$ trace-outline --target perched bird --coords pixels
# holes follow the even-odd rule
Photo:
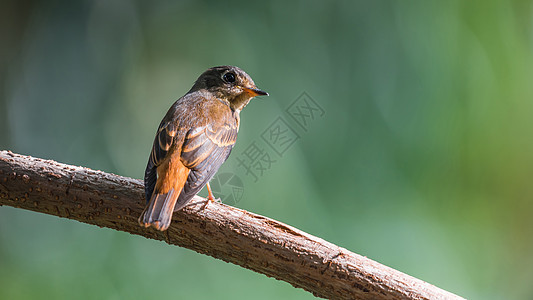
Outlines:
[[[139,218],[141,226],[148,227],[152,226],[158,230],[164,231],[169,227],[173,212],[181,209],[207,184],[210,202],[214,200],[209,181],[228,157],[236,141],[240,120],[240,112],[254,96],[269,94],[257,88],[251,77],[238,67],[230,66],[212,67],[201,74],[189,92],[172,105],[161,122],[157,131],[144,177],[147,205]]]

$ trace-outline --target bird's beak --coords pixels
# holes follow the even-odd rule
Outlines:
[[[243,87],[244,90],[248,93],[252,94],[254,96],[258,96],[262,95],[266,96],[270,95],[268,93],[257,88],[256,87],[252,88],[247,87]]]

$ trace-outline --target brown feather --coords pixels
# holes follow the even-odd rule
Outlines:
[[[139,223],[145,227],[152,226],[159,230],[166,230],[170,224],[175,205],[187,179],[190,169],[184,166],[178,155],[169,154],[161,163],[157,168],[157,179],[155,189],[147,206],[139,219]]]
[[[179,153],[170,153],[169,158],[165,159],[157,168],[158,178],[156,182],[156,186],[155,191],[159,193],[167,193],[173,188],[179,195],[190,171],[190,169],[184,166],[180,158]]]

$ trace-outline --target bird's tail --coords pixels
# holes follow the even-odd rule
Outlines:
[[[138,220],[141,226],[148,227],[152,226],[158,230],[162,231],[166,230],[169,226],[171,222],[172,216],[179,194],[174,189],[170,189],[168,193],[157,194],[155,191],[152,195],[150,200],[148,204],[142,213]]]

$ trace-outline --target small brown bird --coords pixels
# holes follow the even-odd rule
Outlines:
[[[139,218],[141,226],[148,227],[152,226],[158,230],[164,231],[169,227],[173,212],[181,209],[207,184],[210,202],[214,200],[209,181],[228,157],[236,141],[240,120],[240,112],[254,96],[269,94],[257,88],[250,76],[238,67],[230,66],[212,67],[201,74],[189,92],[173,104],[159,125],[144,177],[147,205]]]

